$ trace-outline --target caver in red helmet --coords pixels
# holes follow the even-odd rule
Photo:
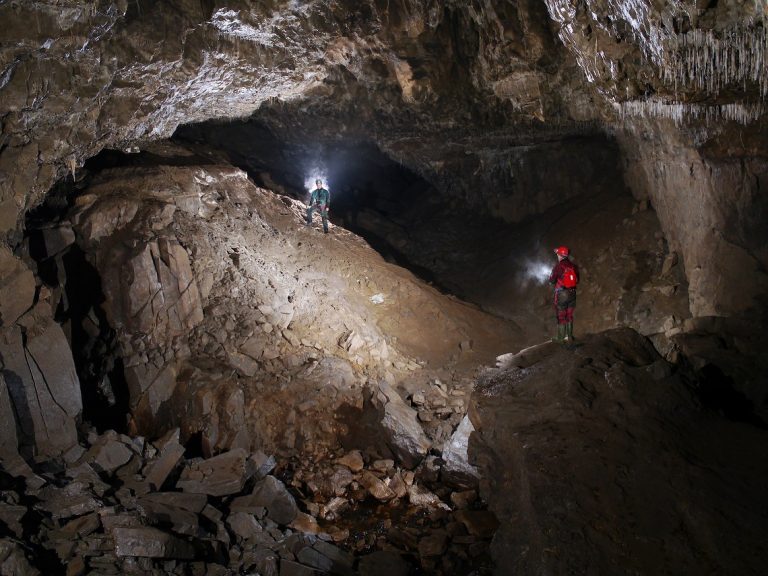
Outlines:
[[[570,252],[568,247],[564,246],[559,246],[561,247],[556,248],[554,252],[559,256],[564,256],[562,257],[568,256]]]

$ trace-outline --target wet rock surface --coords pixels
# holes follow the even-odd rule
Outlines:
[[[481,377],[470,407],[470,417],[477,431],[470,440],[470,455],[482,475],[481,491],[501,524],[491,545],[499,573],[540,574],[542,569],[561,574],[612,573],[761,573],[766,552],[758,527],[764,524],[768,505],[761,484],[764,462],[765,428],[723,418],[703,408],[696,390],[687,385],[688,376],[661,358],[647,340],[630,330],[622,329],[589,336],[573,348],[546,344],[500,359],[500,367]]]

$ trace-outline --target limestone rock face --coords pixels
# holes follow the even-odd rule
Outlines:
[[[182,442],[199,435],[201,452],[208,457],[230,449],[326,442],[343,432],[326,419],[342,405],[357,406],[363,402],[363,384],[368,378],[396,382],[425,363],[455,362],[459,342],[468,341],[470,326],[485,326],[473,349],[480,357],[493,358],[499,341],[515,340],[517,333],[500,321],[445,297],[398,268],[383,263],[381,257],[351,234],[335,227],[329,237],[318,238],[315,230],[303,226],[304,205],[254,186],[243,172],[228,165],[173,166],[183,149],[176,147],[163,163],[158,157],[153,165],[106,170],[92,179],[68,215],[84,258],[101,274],[104,313],[113,330],[125,371],[133,429],[152,437],[178,426]],[[415,466],[430,444],[412,410],[391,389],[382,423],[405,449],[397,454]],[[436,326],[435,335],[426,339],[421,332],[425,321]],[[382,303],[370,300],[381,293]]]
[[[578,347],[570,349],[547,343],[506,360],[503,368],[483,375],[473,396],[469,415],[476,429],[470,440],[470,452],[482,476],[481,491],[501,524],[492,545],[498,573],[540,574],[542,569],[555,573],[593,572],[690,573],[713,571],[759,573],[766,549],[756,532],[767,504],[759,479],[764,475],[753,468],[766,463],[760,429],[701,410],[691,391],[646,340],[631,330],[621,329],[590,336]],[[756,447],[758,453],[732,450],[736,444]]]
[[[2,385],[0,403],[3,407],[4,425],[9,427],[2,440],[3,454],[11,463],[17,450],[26,458],[59,455],[77,443],[76,421],[82,410],[82,400],[79,382],[68,341],[62,328],[54,322],[50,303],[41,298],[32,308],[33,301],[36,297],[35,282],[31,272],[19,261],[8,255],[2,257],[3,277],[9,282],[0,297],[4,314],[0,328],[0,367],[2,371]]]

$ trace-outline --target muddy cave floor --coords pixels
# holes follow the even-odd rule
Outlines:
[[[44,227],[43,236],[73,238],[70,243],[49,243],[37,265],[52,267],[59,285],[41,289],[37,306],[53,306],[70,337],[90,321],[95,340],[104,339],[102,319],[86,306],[80,315],[66,285],[77,270],[67,256],[79,251],[100,276],[105,306],[122,327],[108,336],[125,367],[131,414],[125,435],[82,422],[78,441],[61,459],[40,461],[23,486],[3,475],[2,520],[15,538],[3,544],[3,557],[18,563],[20,573],[36,574],[29,555],[38,553],[37,568],[54,573],[279,574],[485,574],[494,571],[490,542],[500,522],[508,530],[510,519],[488,511],[482,476],[493,471],[467,462],[472,391],[500,355],[526,349],[522,371],[529,367],[530,346],[546,340],[546,320],[530,323],[531,316],[550,315],[548,287],[529,282],[514,295],[528,307],[524,314],[495,316],[438,290],[383,259],[360,238],[335,225],[329,234],[303,224],[304,204],[254,186],[242,172],[229,166],[118,167],[100,174],[77,199],[66,218]],[[638,316],[664,353],[685,319],[677,312],[685,287],[648,211],[627,199],[601,200],[582,210],[594,217],[596,204],[612,219],[600,232],[635,238],[636,246],[623,241],[632,274],[647,272],[652,279],[642,292],[631,294],[599,266],[620,258],[611,242],[595,241],[593,286],[586,285],[576,324],[604,330],[642,305]],[[580,348],[543,344],[533,347],[538,362],[557,357],[561,371]],[[647,313],[648,293],[659,294],[661,313]],[[646,366],[667,365],[657,353],[644,350]],[[615,291],[616,309],[605,315],[606,299]],[[621,351],[605,362],[620,364],[627,354]],[[498,287],[488,300],[498,309]],[[80,368],[95,359],[82,357]],[[162,362],[173,366],[169,377]]]

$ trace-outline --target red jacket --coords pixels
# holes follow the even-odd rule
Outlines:
[[[549,283],[555,285],[555,288],[564,288],[562,281],[565,272],[567,268],[572,268],[577,280],[579,279],[578,267],[573,262],[568,259],[563,259],[554,266],[549,278]]]

